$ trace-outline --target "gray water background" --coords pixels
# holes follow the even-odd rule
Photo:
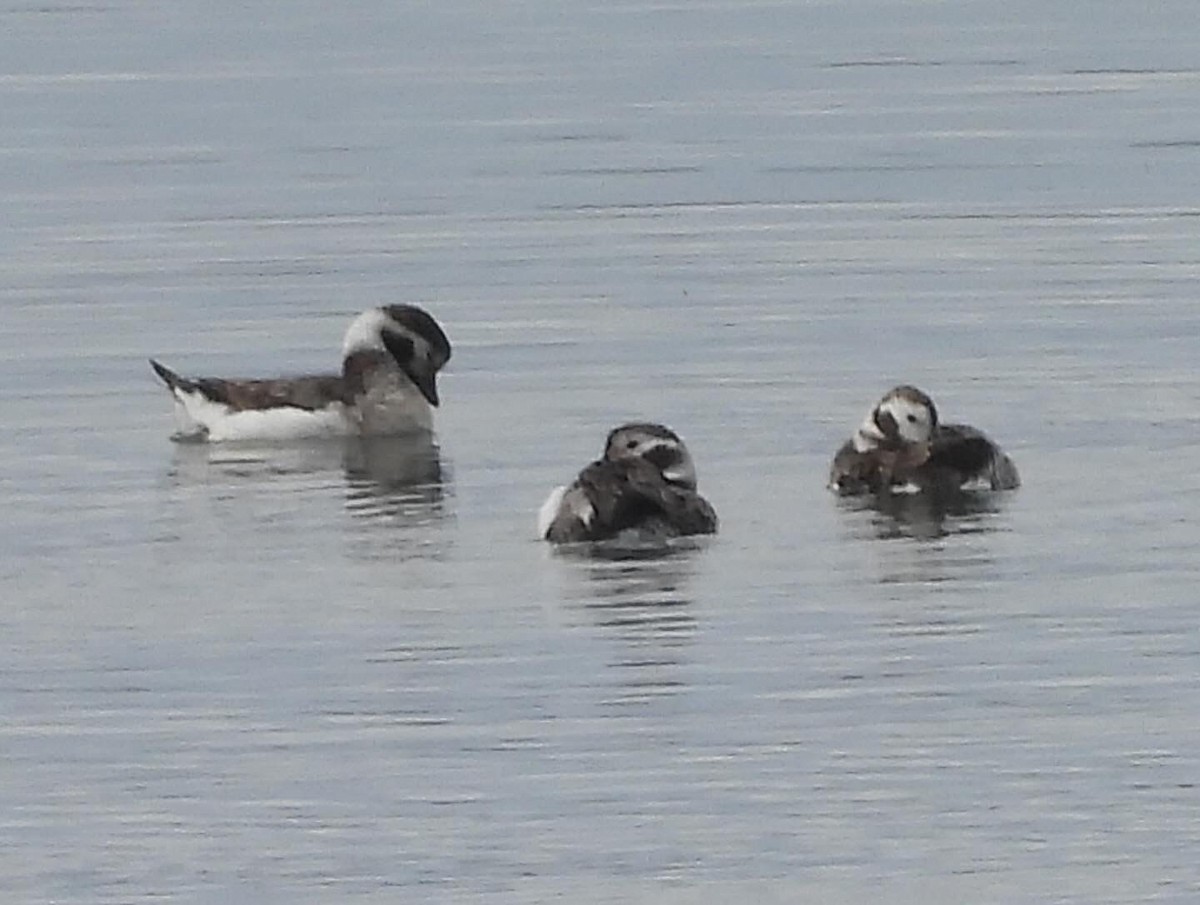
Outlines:
[[[0,546],[0,897],[9,902],[733,902],[1200,902],[1197,356],[1200,334],[1200,7],[1191,2],[529,2],[440,4],[4,3],[0,8]],[[144,362],[151,354],[188,373],[258,375],[335,368],[342,330],[357,310],[399,300],[427,305],[452,335],[435,460],[381,447],[183,448],[168,443],[170,403]],[[723,526],[716,540],[657,559],[618,562],[552,555],[532,534],[543,495],[598,453],[607,428],[634,416],[666,421],[686,437]],[[881,391],[902,380],[929,390],[944,415],[988,429],[1018,460],[1026,486],[946,516],[841,504],[822,489],[829,457]]]

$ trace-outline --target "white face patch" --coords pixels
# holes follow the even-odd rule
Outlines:
[[[342,351],[343,358],[356,351],[380,350],[385,348],[382,339],[382,331],[386,325],[396,326],[392,320],[382,309],[374,308],[363,312],[354,319],[349,326],[344,337]]]
[[[900,438],[909,443],[925,443],[931,438],[933,428],[931,412],[927,406],[900,396],[891,396],[879,404],[879,411],[888,414],[895,420]]]

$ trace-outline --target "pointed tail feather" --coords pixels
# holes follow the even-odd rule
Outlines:
[[[1018,488],[1021,482],[1017,469],[1013,461],[998,448],[992,458],[989,477],[990,485],[993,490],[1010,490]]]
[[[193,386],[191,383],[160,363],[153,359],[149,359],[149,363],[157,375],[162,379],[169,389],[173,391],[178,388],[189,389]]]

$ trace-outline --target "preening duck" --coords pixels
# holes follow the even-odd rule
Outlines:
[[[415,305],[391,305],[365,310],[351,322],[343,340],[341,373],[262,379],[183,377],[153,359],[149,362],[175,398],[179,439],[218,441],[252,439],[285,439],[320,436],[383,436],[432,431],[432,408],[439,404],[436,376],[451,356],[451,346],[442,328],[430,314]]]
[[[713,507],[698,492],[694,462],[679,435],[661,424],[639,422],[622,425],[609,433],[602,457],[584,468],[572,484],[554,489],[540,510],[538,522],[539,536],[555,544],[623,538],[639,542],[655,542],[681,536],[716,533],[718,521]]]
[[[998,490],[1014,489],[1020,485],[1019,474],[1013,461],[980,430],[966,424],[941,424],[932,398],[914,386],[902,385],[892,389],[870,410],[855,433],[836,453],[830,470],[829,487],[840,494],[950,491],[982,487]]]

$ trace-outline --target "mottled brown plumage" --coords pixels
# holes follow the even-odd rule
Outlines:
[[[269,379],[210,378],[184,378],[152,359],[150,364],[168,386],[190,392],[198,391],[210,400],[227,406],[234,411],[260,410],[287,406],[313,411],[323,408],[335,402],[347,403],[346,381],[338,375],[318,375]]]
[[[928,396],[914,387],[902,386],[889,391],[871,411],[854,436],[840,447],[832,461],[829,483],[832,490],[845,495],[888,492],[897,487],[910,487],[920,492],[955,491],[973,482],[986,482],[991,489],[1012,489],[1020,485],[1019,474],[1011,459],[982,432],[968,425],[939,423],[936,407]]]
[[[887,447],[882,446],[865,452],[858,452],[852,440],[848,440],[836,453],[831,472],[831,480],[836,483],[840,492],[847,493],[875,491],[892,486],[907,483],[930,458],[929,444],[916,444]]]
[[[695,473],[691,458],[677,434],[658,424],[634,423],[613,430],[606,441],[604,457],[587,465],[564,492],[542,536],[554,544],[606,540],[632,530],[642,540],[659,541],[674,537],[715,533],[719,524],[715,510],[696,490]]]
[[[677,536],[715,533],[717,525],[717,516],[711,505],[693,489],[666,481],[657,467],[647,461],[631,460],[616,462],[597,460],[583,469],[567,495],[577,494],[580,500],[593,508],[594,515],[586,522],[577,517],[573,509],[567,506],[551,524],[545,538],[554,543],[564,543],[601,540],[631,529],[654,535]]]

